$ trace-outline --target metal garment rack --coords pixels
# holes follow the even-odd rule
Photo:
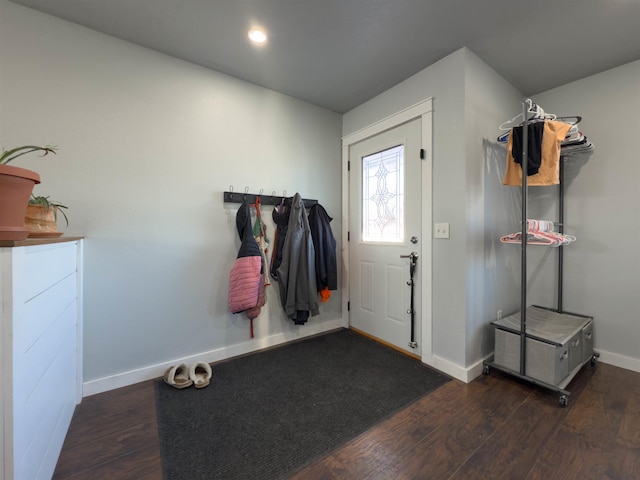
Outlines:
[[[523,102],[522,163],[521,161],[522,177],[521,220],[522,224],[521,239],[521,295],[520,318],[520,359],[519,372],[515,372],[491,361],[484,361],[484,374],[488,374],[491,367],[521,379],[558,393],[560,406],[567,406],[570,392],[564,389],[574,376],[572,374],[558,385],[553,385],[528,376],[526,372],[526,341],[528,337],[527,332],[527,246],[528,224],[528,182],[527,175],[529,158],[528,157],[528,114],[532,104],[530,100]],[[559,161],[558,209],[559,207],[558,221],[559,233],[564,234],[564,158],[561,154]],[[562,314],[568,312],[563,312],[563,245],[558,245],[558,258],[557,309],[539,307]],[[593,365],[599,354],[594,353],[590,360]],[[582,315],[571,313],[571,315],[587,318]]]

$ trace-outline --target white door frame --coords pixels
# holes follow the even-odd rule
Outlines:
[[[421,341],[422,363],[433,364],[432,353],[432,159],[432,125],[433,99],[430,98],[372,124],[342,138],[342,255],[345,274],[342,282],[343,316],[343,323],[346,328],[349,324],[349,313],[347,309],[347,303],[349,299],[349,243],[347,237],[349,229],[349,186],[348,175],[349,147],[354,144],[417,118],[422,118],[422,148],[425,152],[425,158],[422,162],[422,178],[421,185],[427,193],[422,195],[422,230],[418,263],[418,268],[421,273],[422,288],[420,293],[422,298],[421,327]],[[426,263],[420,259],[429,259]],[[420,268],[423,264],[429,268]]]

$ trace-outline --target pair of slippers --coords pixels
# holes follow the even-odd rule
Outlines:
[[[189,366],[185,363],[176,366],[170,367],[165,373],[163,378],[165,383],[175,388],[180,389],[186,388],[193,385],[197,388],[203,388],[209,385],[212,374],[211,368],[209,364],[204,362],[197,362]]]

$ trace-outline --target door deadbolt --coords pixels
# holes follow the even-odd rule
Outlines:
[[[417,244],[418,242],[418,238],[416,236],[412,236],[410,240],[412,244]]]

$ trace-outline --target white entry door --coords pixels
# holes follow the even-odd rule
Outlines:
[[[421,303],[420,258],[413,260],[409,255],[421,252],[421,149],[422,118],[419,118],[349,146],[349,230],[350,326],[410,353],[421,356]],[[413,309],[411,294],[411,261],[417,262],[413,274]]]

